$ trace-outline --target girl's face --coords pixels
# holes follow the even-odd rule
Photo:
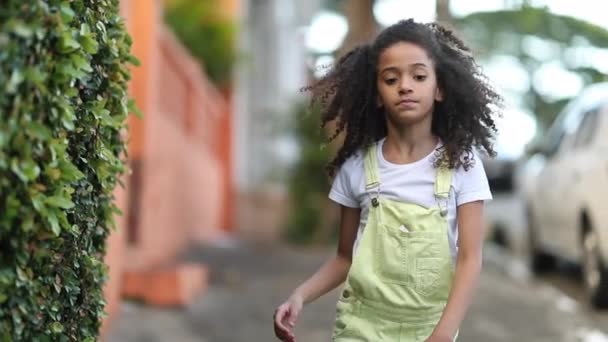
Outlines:
[[[407,42],[400,42],[392,45],[381,52],[378,60],[377,87],[379,95],[378,104],[384,107],[390,122],[398,126],[415,124],[427,120],[431,121],[434,101],[442,101],[442,94],[438,87],[433,63],[424,49],[415,44]]]

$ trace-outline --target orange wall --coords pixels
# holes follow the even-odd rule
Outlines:
[[[104,331],[118,312],[123,272],[144,271],[172,263],[178,253],[184,250],[189,244],[214,240],[225,226],[231,194],[227,191],[231,178],[229,150],[221,149],[226,138],[224,130],[230,132],[229,122],[230,108],[222,95],[206,77],[199,66],[165,26],[162,20],[162,7],[159,0],[121,0],[121,10],[133,39],[132,53],[140,60],[141,66],[132,68],[131,95],[144,115],[144,119],[129,117],[129,164],[134,172],[128,177],[126,190],[119,188],[115,193],[118,203],[124,214],[118,221],[118,228],[109,238],[106,258],[110,277],[105,289],[109,319],[104,322]]]
[[[198,66],[170,32],[161,25],[157,31],[157,40],[151,53],[155,66],[154,71],[157,86],[148,88],[155,93],[145,99],[151,99],[144,121],[143,153],[141,157],[141,188],[136,241],[129,248],[129,269],[146,268],[163,263],[172,258],[185,247],[188,242],[212,239],[221,227],[220,216],[223,201],[222,184],[226,175],[218,159],[217,152],[218,125],[225,106],[220,93],[208,82]]]
[[[233,169],[232,155],[233,145],[233,95],[232,88],[229,86],[222,90],[223,95],[227,102],[227,106],[219,124],[221,135],[218,148],[221,164],[225,167],[224,171]],[[235,218],[236,208],[236,195],[232,177],[231,175],[225,178],[222,186],[224,195],[223,210],[221,220],[221,226],[226,231],[234,231],[236,222]],[[238,23],[243,15],[243,5],[242,0],[219,0],[222,11],[226,16]]]
[[[242,14],[242,5],[241,0],[220,0],[220,5],[225,14],[230,17],[240,17]]]

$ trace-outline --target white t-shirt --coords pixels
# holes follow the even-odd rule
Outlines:
[[[380,181],[380,196],[393,200],[417,204],[428,208],[438,206],[434,191],[437,170],[434,165],[435,151],[418,161],[407,164],[394,164],[385,159],[382,152],[382,145],[386,139],[381,139],[377,145],[377,162]],[[473,165],[466,171],[462,167],[454,169],[448,203],[448,236],[452,258],[455,263],[458,250],[457,245],[458,237],[457,214],[457,207],[468,202],[491,200],[492,196],[483,165],[478,156],[474,155]],[[344,162],[336,176],[329,194],[330,199],[344,206],[355,208],[362,208],[359,227],[353,250],[355,252],[367,222],[370,198],[365,190],[366,180],[364,168],[364,151],[358,151]]]

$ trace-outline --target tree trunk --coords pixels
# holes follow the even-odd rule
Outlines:
[[[378,30],[378,26],[373,14],[373,8],[374,0],[344,0],[343,8],[343,12],[347,19],[349,30],[347,35],[342,45],[338,51],[338,57],[342,56],[357,45],[363,43],[370,42],[376,35]]]
[[[436,3],[436,13],[437,17],[436,21],[445,26],[450,27],[452,23],[452,18],[453,20],[450,10],[450,0],[437,0]]]

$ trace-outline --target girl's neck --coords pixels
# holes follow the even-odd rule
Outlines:
[[[393,163],[400,164],[404,164],[414,162],[423,158],[431,153],[436,147],[439,141],[438,137],[432,134],[429,126],[427,129],[420,129],[423,127],[406,127],[398,129],[389,124],[387,137],[382,149],[385,159]]]

